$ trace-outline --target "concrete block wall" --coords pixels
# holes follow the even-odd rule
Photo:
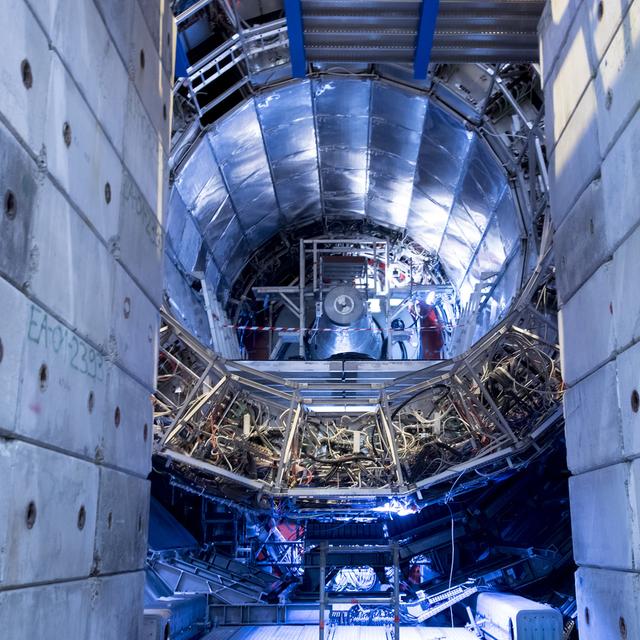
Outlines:
[[[141,637],[152,430],[151,395],[155,382],[159,306],[162,294],[163,219],[167,196],[167,160],[170,133],[174,22],[166,0],[0,0],[3,23],[3,48],[0,58],[0,426],[0,637],[10,640],[41,638],[134,640]]]
[[[559,291],[564,374],[567,385],[565,408],[571,503],[579,619],[581,640],[640,638],[640,354],[640,151],[640,0],[549,0],[540,24],[543,81],[545,90],[547,141],[550,158],[551,210],[556,232],[555,248]]]

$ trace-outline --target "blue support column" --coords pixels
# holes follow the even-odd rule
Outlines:
[[[439,7],[439,0],[423,0],[421,11],[414,63],[414,78],[420,80],[426,79],[433,43],[436,23]]]
[[[187,76],[187,69],[190,65],[186,54],[184,45],[181,34],[178,34],[176,39],[175,54],[175,79]]]
[[[284,0],[284,4],[287,24],[292,71],[293,77],[303,78],[306,74],[306,61],[304,45],[302,14],[301,4],[301,0]]]

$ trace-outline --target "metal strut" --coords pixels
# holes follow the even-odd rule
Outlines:
[[[421,10],[414,62],[414,78],[423,80],[427,78],[427,73],[432,51],[437,17],[439,9],[439,0],[423,0]]]

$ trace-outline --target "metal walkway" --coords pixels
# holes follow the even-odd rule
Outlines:
[[[320,404],[334,400],[341,392],[345,398],[360,398],[363,404],[377,402],[383,389],[388,393],[401,393],[405,388],[409,389],[419,382],[427,381],[442,375],[452,368],[452,361],[424,361],[420,360],[384,361],[311,361],[294,360],[290,361],[227,361],[227,367],[230,372],[244,377],[255,382],[264,382],[263,375],[274,376],[299,386],[300,392],[307,402]],[[273,380],[272,387],[285,392],[292,389]],[[264,396],[258,389],[255,394]]]
[[[161,556],[150,559],[149,566],[175,593],[201,593],[210,594],[211,602],[230,604],[260,603],[265,595],[271,592],[278,583],[277,578],[265,572],[247,566],[233,559],[220,554],[214,554],[207,563],[191,555],[167,557]]]

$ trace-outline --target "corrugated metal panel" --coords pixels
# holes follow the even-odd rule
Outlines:
[[[379,223],[405,228],[410,208],[417,162],[421,141],[422,131],[428,104],[421,95],[408,92],[399,93],[388,84],[374,83],[373,87],[370,135],[369,180],[366,212],[369,217]]]
[[[356,3],[345,0],[302,0],[305,53],[308,60],[321,61],[413,62],[418,32],[418,20],[422,4],[420,0],[399,2],[391,0],[375,0],[365,3]],[[491,0],[483,2],[459,0],[440,0],[431,59],[435,62],[476,61],[519,61],[534,62],[539,59],[537,27],[544,5],[544,0]]]
[[[499,271],[520,240],[520,223],[505,171],[484,142],[464,120],[453,115],[422,92],[380,80],[335,76],[292,82],[260,93],[218,121],[202,138],[177,173],[170,204],[168,236],[175,249],[192,263],[193,251],[178,250],[186,216],[193,215],[211,255],[227,284],[231,283],[253,251],[284,226],[318,220],[323,210],[329,217],[367,217],[382,225],[406,230],[411,237],[427,249],[437,253],[451,281],[469,294],[482,274]],[[506,277],[504,292],[495,292],[496,305],[511,295],[512,280]]]
[[[259,119],[262,127],[265,145],[281,213],[286,223],[299,223],[316,218],[321,214],[321,205],[317,150],[310,80],[296,84],[291,84],[274,93],[269,93],[256,98],[256,105]],[[283,109],[288,113],[288,120],[282,120]]]
[[[367,80],[355,79],[314,80],[315,113],[324,208],[327,215],[346,217],[359,217],[365,214],[365,196],[367,181],[367,166],[371,89],[371,82]]]
[[[278,207],[266,152],[263,141],[262,131],[257,115],[254,101],[250,99],[237,109],[219,125],[215,126],[208,135],[217,161],[228,189],[239,223],[244,230],[254,226],[270,212],[276,211]],[[258,245],[252,245],[253,250]]]

